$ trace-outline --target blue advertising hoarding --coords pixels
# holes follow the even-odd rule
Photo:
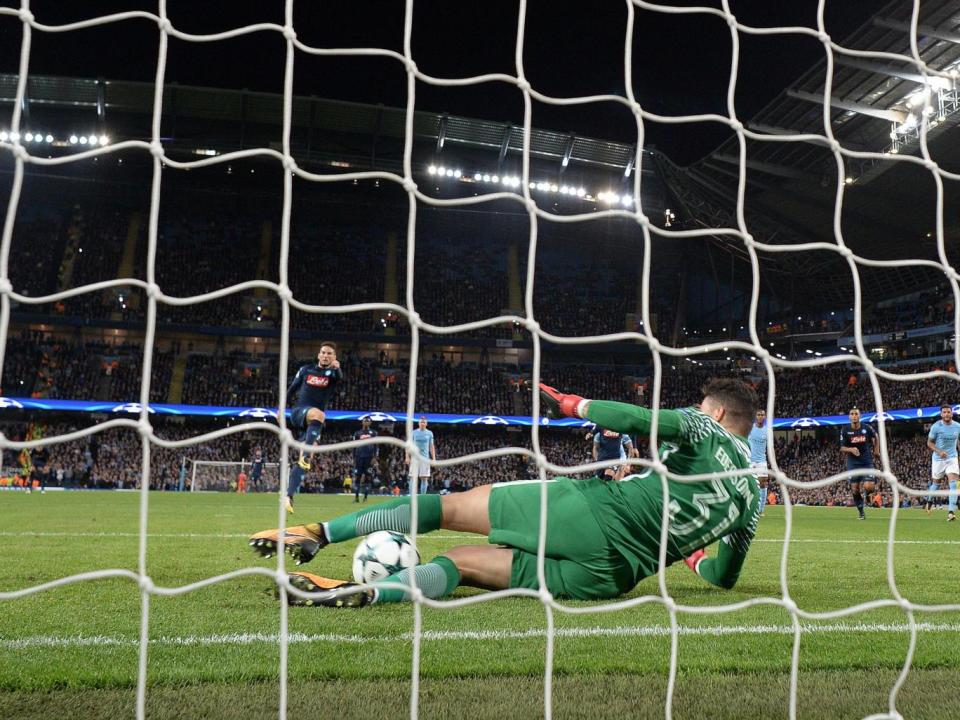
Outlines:
[[[131,402],[80,400],[55,400],[39,398],[14,398],[0,397],[0,409],[96,413],[127,415],[138,415],[142,409],[139,403]],[[152,404],[148,406],[149,413],[159,415],[203,417],[236,418],[251,420],[265,420],[278,417],[276,408],[190,405]],[[425,413],[429,422],[437,424],[495,426],[532,426],[532,418],[527,416],[470,415]],[[327,410],[326,415],[329,421],[358,421],[368,416],[375,423],[390,422],[405,423],[407,415],[403,412],[394,412],[350,410]],[[845,425],[848,421],[847,415],[788,418],[775,418],[774,429],[810,429],[818,427]],[[891,410],[884,411],[884,420],[888,422],[933,419],[939,418],[939,406]],[[541,418],[541,425],[553,427],[582,427],[592,425],[587,421],[572,418],[554,419]],[[862,414],[862,422],[875,422],[877,413],[866,412]],[[954,413],[960,415],[960,403],[953,407]],[[422,414],[416,414],[415,420]]]

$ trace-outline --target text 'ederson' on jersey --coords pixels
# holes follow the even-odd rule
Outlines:
[[[735,584],[756,530],[759,514],[759,490],[756,477],[748,471],[750,454],[746,439],[733,434],[696,407],[675,410],[665,409],[658,412],[659,457],[672,474],[685,476],[748,470],[740,475],[692,481],[669,480],[669,527],[667,536],[666,563],[671,564],[720,539],[718,553],[699,564],[698,573],[711,584],[729,588]],[[604,508],[597,518],[640,578],[657,573],[661,530],[663,492],[661,478],[651,470],[646,469],[619,482],[581,486],[583,492],[598,496],[593,499]],[[588,414],[591,420],[604,427],[627,433],[650,436],[653,413],[648,408],[591,400]]]

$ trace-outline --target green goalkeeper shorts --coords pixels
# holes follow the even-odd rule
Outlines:
[[[587,600],[613,598],[631,590],[636,583],[631,567],[613,545],[594,515],[589,501],[577,486],[582,483],[605,483],[599,479],[577,480],[558,478],[547,483],[547,531],[545,551],[545,576],[547,588],[554,597]],[[490,543],[513,548],[510,587],[538,589],[537,558],[540,518],[541,486],[538,480],[494,484],[489,499]]]

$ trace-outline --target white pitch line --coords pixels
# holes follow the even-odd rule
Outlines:
[[[135,532],[67,532],[25,531],[20,532],[0,531],[0,537],[66,537],[77,538],[94,537],[139,538],[140,534]],[[188,538],[221,539],[247,538],[251,533],[146,533],[147,538]],[[851,544],[884,545],[889,544],[887,539],[866,539],[811,538],[807,539],[791,539],[791,544]],[[895,540],[894,545],[960,545],[960,540]],[[482,537],[470,533],[457,534],[432,534],[424,534],[428,539],[443,540],[459,540],[472,538],[482,543]],[[752,542],[783,544],[783,539],[755,538]]]
[[[105,646],[138,647],[139,639],[98,635],[86,636],[33,636],[16,639],[0,639],[0,648],[11,650],[39,648],[94,647]],[[199,646],[277,644],[281,640],[279,634],[257,633],[236,633],[204,636],[164,636],[150,640],[151,645],[172,646]],[[424,641],[494,641],[532,639],[547,637],[544,628],[510,631],[425,631],[421,636]],[[671,629],[665,626],[616,626],[618,627],[559,628],[554,632],[557,638],[638,637],[670,637]],[[737,635],[793,635],[794,627],[783,625],[762,625],[758,626],[703,626],[678,628],[678,634],[684,636],[715,637]],[[291,644],[330,643],[355,644],[410,642],[414,637],[412,633],[383,636],[290,633],[287,640]],[[911,627],[906,624],[800,624],[802,634],[838,633],[907,633]],[[960,632],[960,624],[916,623],[917,632]]]

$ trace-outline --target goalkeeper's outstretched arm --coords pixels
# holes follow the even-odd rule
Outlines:
[[[604,428],[629,435],[638,434],[648,438],[651,433],[653,422],[653,410],[623,402],[596,400],[588,400],[576,395],[564,394],[547,385],[540,384],[541,398],[545,414],[554,417],[577,417],[589,420]],[[676,410],[662,409],[658,412],[657,425],[657,436],[659,440],[674,441],[684,439],[684,415]]]

